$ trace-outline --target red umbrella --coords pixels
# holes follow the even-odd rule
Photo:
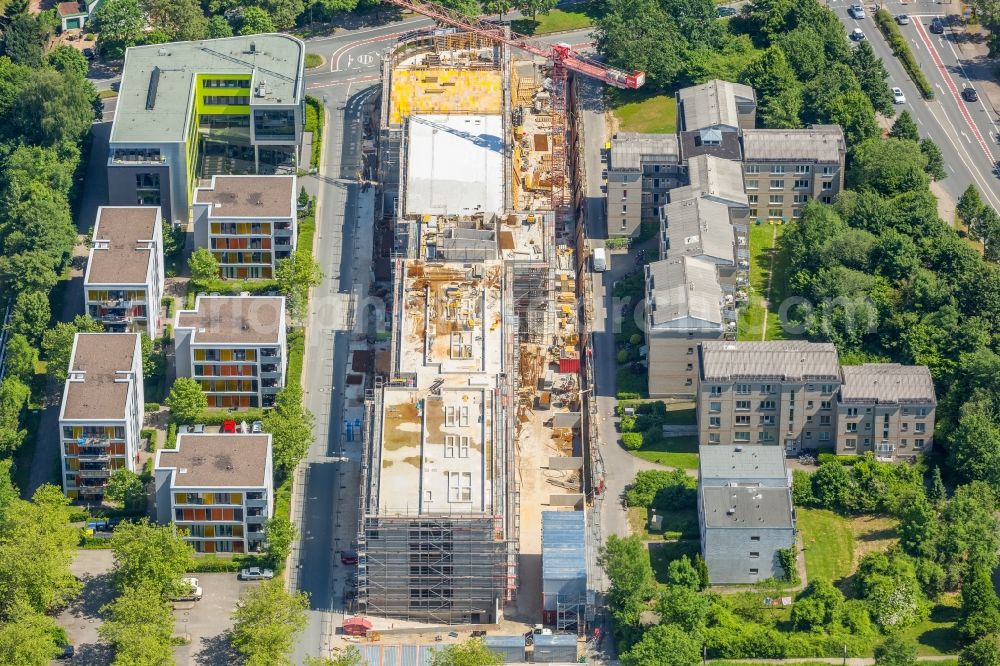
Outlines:
[[[356,635],[363,636],[367,634],[367,632],[373,628],[372,623],[366,619],[361,617],[353,617],[345,620],[343,624],[343,630],[346,635]]]

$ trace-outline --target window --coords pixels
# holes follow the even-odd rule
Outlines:
[[[831,424],[831,417],[828,415],[821,415],[820,418],[820,425],[822,425],[827,426]]]
[[[622,206],[621,213],[624,214],[627,212],[627,206],[626,204],[622,204]]]
[[[770,172],[772,174],[779,175],[785,173],[785,165],[771,165]]]
[[[846,424],[846,431],[849,432],[857,432],[857,423],[851,422]]]
[[[778,179],[770,180],[769,187],[773,190],[777,190],[784,189],[784,185],[785,181]]]
[[[802,204],[808,202],[810,196],[806,194],[793,194],[793,204]]]
[[[851,407],[847,409],[847,416],[851,417],[855,417],[858,416],[858,408],[854,407]]]
[[[709,422],[709,427],[713,428],[717,428],[721,427],[721,417],[710,417]]]
[[[773,194],[769,196],[769,205],[783,205],[784,201],[784,195],[773,195]]]
[[[845,449],[852,449],[852,450],[857,448],[857,438],[847,438],[845,441]]]
[[[759,552],[755,551],[751,551],[749,555],[751,559],[759,559]]]
[[[747,179],[746,182],[746,190],[757,190],[759,187],[759,179]]]
[[[760,174],[760,169],[759,165],[753,164],[747,164],[744,171],[748,174]]]
[[[764,411],[772,411],[776,409],[776,405],[775,401],[771,400],[765,400],[760,403],[760,409]]]
[[[751,208],[749,212],[749,217],[755,220],[758,216],[758,212],[757,208]]]
[[[721,412],[721,402],[710,402],[709,410],[713,413],[717,413]]]
[[[774,415],[760,415],[760,425],[765,426],[771,426],[775,425],[775,419]]]
[[[756,568],[750,568],[749,571],[749,575],[754,575],[754,576],[758,575],[758,569]]]
[[[908,440],[904,438],[900,440],[900,447],[902,448],[906,448],[907,446]]]
[[[736,411],[750,411],[750,406],[751,404],[749,400],[739,400],[735,402],[735,407]]]
[[[735,426],[750,426],[750,415],[735,415]]]
[[[761,538],[760,536],[754,535],[750,537],[750,541],[753,542],[760,542]]]
[[[660,181],[658,178],[653,180],[653,187],[655,188],[659,188],[660,186]]]
[[[748,195],[748,202],[749,204],[754,205],[758,203],[758,195],[756,194],[750,194],[752,195]]]
[[[821,385],[821,389],[820,389],[822,394],[827,395],[833,393],[833,389],[834,389],[833,385]]]
[[[740,395],[748,395],[752,392],[752,388],[750,384],[735,384],[735,392]]]
[[[250,96],[211,95],[204,95],[203,100],[204,104],[209,106],[218,105],[234,105],[247,106],[250,102]]]
[[[459,444],[459,448],[458,452],[460,458],[468,458],[470,449],[470,436],[461,436]]]
[[[250,80],[232,79],[205,79],[203,82],[203,87],[208,88],[250,88]]]
[[[830,166],[826,166],[822,167],[822,174],[825,175],[832,175],[834,172],[834,167]]]
[[[759,443],[766,443],[774,441],[774,433],[770,432],[760,431],[758,433],[758,439],[757,437]]]
[[[750,442],[750,435],[749,431],[734,431],[734,441],[739,442]]]
[[[762,384],[760,387],[760,394],[768,394],[773,393],[773,386],[769,384]]]
[[[811,165],[795,165],[795,174],[806,174],[810,173],[811,169]]]
[[[814,405],[814,403],[812,400],[808,400],[806,405],[807,409],[812,409]]]
[[[694,351],[694,348],[692,347],[688,347],[687,350],[687,355],[693,355]]]
[[[779,208],[768,208],[768,215],[769,219],[775,219],[783,217],[783,210]]]
[[[295,141],[295,113],[291,110],[270,110],[254,109],[254,127],[255,135],[258,140],[263,139]]]
[[[467,502],[471,501],[471,488],[472,476],[470,472],[448,472],[449,502]]]
[[[825,442],[829,441],[830,439],[830,434],[828,431],[824,431],[819,433],[819,440]]]
[[[793,218],[800,218],[801,216],[802,211],[799,209],[793,209],[792,214]]]
[[[832,190],[832,181],[824,181],[822,184],[822,190],[826,191],[831,190]]]
[[[915,433],[920,434],[924,434],[926,431],[926,424],[922,422],[919,422],[914,424],[915,429]]]
[[[924,447],[925,441],[925,440],[920,438],[916,438],[915,440],[914,438],[914,448],[918,449],[922,449]]]
[[[901,423],[900,428],[901,432],[907,432],[908,430],[908,423],[905,422]]]
[[[917,407],[915,410],[915,416],[920,417],[926,417],[928,413],[927,407]],[[905,409],[904,412],[905,414]]]
[[[823,196],[821,199],[823,203],[829,204],[832,203],[832,197],[828,196]]]
[[[456,454],[456,441],[457,437],[453,435],[445,435],[444,456],[447,458],[454,458]]]
[[[719,444],[720,442],[720,434],[718,433],[710,433],[709,436],[709,443],[712,444]]]
[[[711,386],[710,389],[710,394],[713,396],[721,396],[722,394],[722,387],[720,386]]]
[[[821,401],[820,405],[821,403],[820,409],[824,411],[830,411],[832,408],[832,402],[830,401]]]

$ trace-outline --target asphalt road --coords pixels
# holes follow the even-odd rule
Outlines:
[[[935,100],[924,100],[889,47],[873,18],[871,5],[865,4],[866,19],[856,20],[848,14],[849,0],[830,0],[829,6],[843,22],[848,33],[856,27],[862,29],[876,54],[882,59],[889,74],[888,84],[904,90],[907,103],[897,106],[897,110],[907,109],[914,118],[922,135],[933,139],[942,151],[948,176],[939,184],[955,202],[970,184],[975,184],[985,199],[996,208],[1000,209],[1000,182],[993,173],[994,164],[1000,155],[997,145],[997,129],[994,113],[988,109],[981,95],[979,103],[968,103],[961,99],[960,92],[966,85],[977,85],[968,78],[969,68],[959,59],[953,30],[949,27],[943,35],[931,35],[928,26],[934,17],[958,11],[957,6],[924,1],[901,3],[897,1],[884,3],[884,7],[894,16],[905,13],[911,17],[911,23],[900,27],[922,69],[936,92]]]

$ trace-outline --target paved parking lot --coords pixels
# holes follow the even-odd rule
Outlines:
[[[237,601],[246,589],[260,583],[239,581],[234,573],[191,574],[197,577],[203,590],[202,601],[175,604],[175,631],[178,636],[190,636],[190,642],[175,649],[174,655],[178,666],[228,666],[239,661],[230,651],[225,634],[231,625],[230,615]],[[99,642],[97,630],[103,619],[99,610],[115,596],[109,579],[114,559],[110,550],[80,550],[71,566],[71,572],[83,581],[84,587],[80,596],[58,618],[59,622],[67,631],[77,651],[72,664],[82,666],[109,666],[114,659],[110,646]]]

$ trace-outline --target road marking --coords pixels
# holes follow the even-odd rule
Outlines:
[[[952,43],[948,41],[948,45],[958,65],[963,77],[967,80],[971,82],[971,78],[967,74],[964,68],[961,57],[957,53]],[[982,96],[979,99],[979,104],[983,112],[987,113],[987,117],[994,131],[999,130],[996,124],[992,119],[991,115],[984,102]]]
[[[406,30],[377,36],[354,42],[343,46],[335,51],[330,57],[330,73],[341,71],[340,64],[340,60],[346,51],[361,45],[391,40],[412,31]]]
[[[354,83],[369,82],[381,80],[381,75],[375,75],[367,75],[339,81],[322,84],[316,84],[308,85],[306,88],[310,90],[342,85],[349,85]]]

